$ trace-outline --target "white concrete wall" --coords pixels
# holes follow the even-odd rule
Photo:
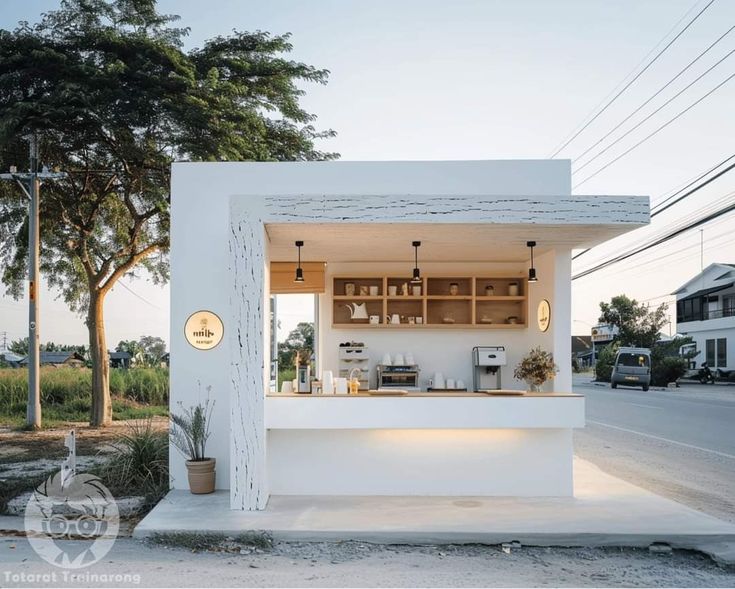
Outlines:
[[[254,201],[265,195],[324,194],[360,195],[366,194],[533,195],[542,196],[567,195],[571,193],[570,162],[566,160],[442,162],[299,162],[277,163],[176,163],[172,165],[171,260],[171,396],[170,405],[175,412],[180,402],[189,407],[202,397],[199,388],[212,387],[211,397],[216,401],[208,453],[217,459],[217,488],[230,488],[230,331],[233,327],[229,307],[231,277],[229,260],[230,216],[230,198],[235,194],[243,202]],[[183,338],[183,325],[190,313],[203,309],[217,313],[224,321],[225,337],[216,349],[204,352],[193,349]],[[171,465],[171,481],[174,488],[188,488],[184,459],[173,448],[170,453]]]
[[[266,280],[265,259],[253,259],[251,253],[262,238],[259,228],[264,222],[370,222],[372,217],[361,209],[367,203],[381,212],[377,221],[387,219],[389,204],[399,198],[404,216],[399,222],[572,224],[579,223],[637,226],[648,221],[648,199],[636,198],[570,196],[570,162],[565,160],[541,161],[415,162],[190,163],[177,163],[172,166],[171,334],[171,407],[176,412],[178,403],[191,406],[202,396],[197,385],[212,386],[212,397],[216,402],[208,453],[218,460],[217,487],[231,489],[233,507],[251,509],[265,505],[264,476],[260,476],[265,461],[263,415],[258,413],[264,388],[255,384],[266,370],[261,348],[267,334],[263,290]],[[216,349],[205,352],[192,349],[183,337],[183,323],[192,312],[204,309],[217,313],[224,320],[225,338]],[[171,451],[172,485],[177,488],[187,488],[183,458]],[[516,200],[510,206],[498,195]],[[537,267],[544,272],[540,256]]]
[[[383,429],[379,430],[268,430],[268,476],[272,494],[308,495],[487,496],[571,496],[573,492],[573,454],[572,429],[468,429],[420,430]]]
[[[710,339],[715,339],[725,338],[727,341],[727,362],[726,366],[721,366],[716,363],[710,366],[711,369],[720,368],[731,370],[735,369],[735,327],[712,329],[687,332],[686,331],[680,332],[684,335],[687,335],[693,339],[697,346],[699,353],[694,359],[698,368],[706,359],[706,341]],[[724,321],[729,319],[732,323],[735,319],[731,317],[713,321]],[[715,344],[715,362],[717,359],[717,349]],[[689,325],[688,323],[682,325]]]

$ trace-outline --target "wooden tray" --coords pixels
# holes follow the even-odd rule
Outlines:
[[[400,389],[392,390],[378,389],[380,390],[367,390],[368,394],[372,396],[400,396],[407,395],[408,391]]]

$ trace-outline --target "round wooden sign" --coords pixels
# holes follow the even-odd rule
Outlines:
[[[547,331],[550,325],[551,315],[551,310],[549,301],[543,298],[539,303],[537,311],[537,321],[540,331],[545,332]]]
[[[185,324],[184,331],[185,337],[189,344],[200,350],[208,350],[217,346],[222,339],[224,330],[222,321],[218,316],[210,311],[201,310],[196,312],[189,316]]]

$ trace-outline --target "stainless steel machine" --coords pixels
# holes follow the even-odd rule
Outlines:
[[[391,388],[409,390],[419,390],[419,367],[416,365],[391,365],[379,364],[377,367],[377,384],[379,389],[389,389]]]
[[[501,383],[501,367],[507,365],[505,346],[479,346],[473,348],[473,391],[492,390],[498,390],[502,388]],[[486,381],[492,381],[492,386],[488,385]]]

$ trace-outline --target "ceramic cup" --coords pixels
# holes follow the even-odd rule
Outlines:
[[[423,324],[423,318],[422,316],[418,316],[414,318],[416,319],[415,320],[416,324]]]
[[[329,370],[324,370],[322,373],[322,390],[323,394],[334,394],[334,385],[333,372]]]
[[[378,296],[379,292],[379,287],[377,286],[370,286],[369,289],[369,295],[372,296]]]
[[[379,324],[380,322],[380,316],[378,315],[370,315],[369,318],[369,323],[375,325]]]
[[[389,296],[396,296],[397,294],[397,286],[395,285],[392,285],[388,286],[388,292]]]
[[[449,389],[455,389],[455,380],[453,379],[447,379],[446,382],[446,388]]]
[[[345,289],[345,295],[348,296],[354,296],[355,294],[355,284],[353,283],[345,283],[344,287]]]
[[[412,292],[413,296],[421,296],[421,286],[419,285],[414,285],[412,288]]]
[[[362,285],[359,287],[360,291],[360,296],[368,296],[369,292],[369,287],[366,285]]]
[[[347,378],[341,377],[335,377],[334,380],[335,394],[347,394],[348,390],[347,383]]]

